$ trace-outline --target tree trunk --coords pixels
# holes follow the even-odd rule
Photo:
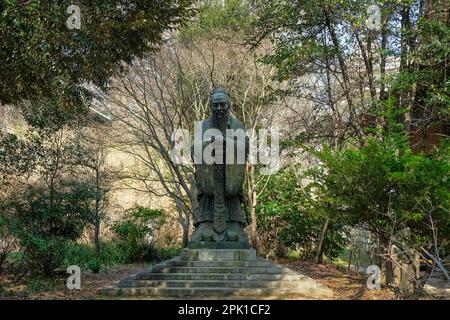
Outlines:
[[[369,249],[370,253],[370,257],[371,265],[375,263],[376,261],[376,251],[375,239],[373,234],[370,230],[369,233],[369,241],[370,247]]]
[[[189,239],[190,219],[190,212],[189,210],[182,201],[178,198],[176,198],[175,201],[177,211],[178,215],[178,221],[180,224],[182,228],[182,243],[183,249],[187,247],[189,243]]]
[[[182,241],[183,248],[186,248],[188,246],[189,240],[189,225],[187,224],[183,224],[182,227],[183,230]]]
[[[410,4],[403,4],[401,11],[401,27],[402,29],[400,43],[401,41],[400,62],[400,72],[406,72],[410,68],[409,64],[410,44],[410,34],[411,30],[410,15]],[[407,108],[409,101],[411,93],[411,89],[402,88],[399,92],[398,97],[398,108],[401,109]],[[410,109],[402,115],[401,120],[405,125],[408,132],[411,128],[411,114]]]
[[[360,249],[361,251],[360,247],[358,247],[356,252],[355,253],[355,272],[359,272],[360,258]]]
[[[355,121],[356,115],[354,105],[351,94],[351,90],[350,79],[348,72],[347,66],[345,61],[342,49],[339,42],[339,38],[336,33],[335,28],[333,24],[332,17],[333,17],[330,5],[326,5],[324,8],[325,20],[325,25],[330,35],[339,65],[342,76],[342,85],[343,93],[347,101],[350,113],[350,119],[354,127],[359,139],[361,145],[365,144],[366,139],[366,135],[363,129],[358,121]]]
[[[250,242],[252,246],[256,249],[258,244],[257,243],[257,222],[256,213],[257,197],[257,193],[255,189],[255,170],[254,166],[248,166],[247,175],[248,189],[248,193],[250,216],[251,220],[250,225]]]
[[[380,65],[380,84],[379,99],[382,100],[387,100],[388,96],[386,89],[386,60],[387,56],[386,51],[388,40],[388,34],[387,23],[389,18],[387,17],[383,17],[383,21],[381,35],[381,42]]]
[[[315,260],[317,264],[322,264],[323,262],[323,256],[325,241],[325,239],[329,224],[329,219],[327,216],[326,220],[323,225],[321,232],[318,246],[316,254]]]
[[[100,221],[97,221],[95,225],[94,239],[95,249],[97,259],[100,259],[101,252],[100,237]]]
[[[100,239],[100,221],[101,223],[100,214],[100,173],[98,167],[95,169],[96,177],[96,188],[95,209],[95,218],[94,229],[95,227],[94,234],[94,242],[97,261],[98,260],[100,259],[101,250]]]
[[[352,260],[353,250],[354,249],[350,249],[348,264],[347,270],[350,270]]]
[[[394,283],[394,276],[393,265],[390,256],[391,256],[390,252],[390,248],[389,245],[384,244],[382,247],[382,262],[381,266],[382,274],[382,282],[386,285],[390,285]]]

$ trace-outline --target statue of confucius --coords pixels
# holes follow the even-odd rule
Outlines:
[[[194,222],[195,230],[189,244],[189,248],[208,248],[212,249],[233,248],[240,249],[249,248],[249,242],[244,230],[246,223],[245,213],[241,206],[243,198],[242,188],[245,177],[246,160],[248,155],[249,141],[243,124],[229,113],[230,105],[230,99],[228,93],[223,89],[213,89],[211,104],[212,115],[208,119],[201,122],[194,135],[194,150],[198,150],[201,154],[194,151],[195,169],[195,176],[198,193],[198,206],[194,211]],[[211,156],[212,161],[205,161],[205,154]]]

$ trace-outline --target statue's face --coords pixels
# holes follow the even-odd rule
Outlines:
[[[214,117],[215,116],[220,118],[224,116],[228,113],[229,107],[229,100],[227,95],[223,94],[219,93],[221,94],[217,94],[212,97],[211,106]]]

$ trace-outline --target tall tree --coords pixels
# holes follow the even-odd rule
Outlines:
[[[14,0],[1,0],[0,5],[0,61],[2,61],[2,71],[0,75],[0,103],[16,104],[25,101],[40,101],[45,107],[66,111],[89,100],[89,93],[84,84],[94,85],[104,88],[110,77],[123,70],[123,63],[131,63],[133,59],[155,49],[162,40],[163,31],[175,28],[190,12],[191,0],[163,0],[159,1],[137,0],[128,1],[118,0],[79,0],[74,3],[70,1]]]

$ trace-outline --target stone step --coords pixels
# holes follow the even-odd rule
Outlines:
[[[129,287],[125,288],[115,287],[109,287],[101,289],[101,294],[108,296],[136,296],[159,297],[176,297],[180,298],[197,297],[205,297],[209,298],[216,297],[245,297],[254,298],[274,295],[279,298],[284,295],[292,299],[299,299],[303,298],[306,299],[319,298],[324,299],[332,297],[332,293],[329,289],[321,287],[314,288],[309,286],[304,286],[296,289],[282,289],[260,288],[239,288],[204,288],[200,287],[184,288],[163,288],[141,287]]]
[[[168,260],[120,281],[116,285],[102,289],[99,293],[109,296],[133,297],[140,296],[152,298],[218,298],[242,298],[247,299],[258,298],[323,299],[332,298],[332,291],[316,282],[312,279],[289,269],[257,257],[254,249],[217,249],[184,249],[180,256]]]
[[[158,265],[151,268],[150,272],[159,273],[225,273],[227,274],[232,273],[241,274],[266,273],[270,274],[287,273],[292,272],[287,268],[279,267],[275,266],[263,267],[252,267],[254,266],[246,267],[173,267],[161,265]]]
[[[165,263],[165,266],[182,267],[269,267],[274,265],[267,261],[261,261],[257,260],[251,261],[194,261],[170,260]]]
[[[261,273],[245,274],[227,273],[229,274],[221,273],[161,273],[143,272],[136,275],[135,278],[137,280],[229,280],[236,280],[234,281],[243,280],[262,280],[266,281],[285,280],[295,280],[310,279],[300,274],[273,274]]]
[[[290,280],[268,281],[253,280],[243,281],[213,280],[197,280],[193,281],[189,280],[132,280],[121,281],[118,286],[121,287],[142,287],[165,288],[191,288],[195,287],[200,288],[295,288],[306,285],[309,280],[312,287],[315,283],[309,279],[301,280]]]

